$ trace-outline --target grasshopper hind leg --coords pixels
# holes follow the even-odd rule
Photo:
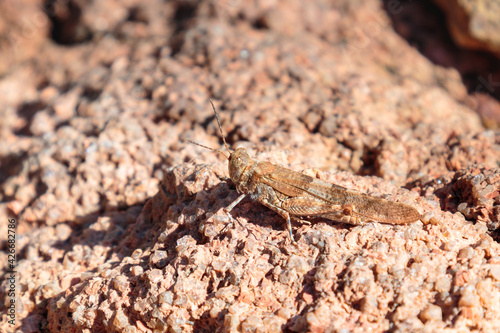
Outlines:
[[[296,243],[293,234],[291,222],[291,218],[289,213],[283,210],[279,210],[275,208],[272,208],[272,209],[284,218],[286,219],[287,227],[287,229],[289,233],[290,238],[292,242],[292,243]]]
[[[288,213],[286,213],[286,217],[285,217],[287,222],[287,226],[291,241],[294,243],[296,243],[293,236],[291,223],[290,214]]]

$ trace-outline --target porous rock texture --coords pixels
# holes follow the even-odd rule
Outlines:
[[[500,56],[500,38],[496,32],[500,27],[500,22],[497,15],[500,10],[500,5],[497,1],[487,0],[478,1],[456,0],[452,1],[434,0],[435,3],[441,7],[447,16],[447,21],[450,31],[457,43],[467,48],[471,48],[487,50],[494,52]]]
[[[498,235],[500,198],[500,131],[484,129],[479,116],[466,105],[470,97],[456,70],[434,65],[395,33],[380,1],[161,1],[157,0],[44,2],[24,0],[17,10],[11,3],[0,3],[0,30],[12,37],[0,41],[11,52],[1,53],[0,185],[0,218],[17,220],[18,291],[16,328],[11,326],[5,313],[1,318],[0,330],[30,332],[379,332],[492,332],[500,330],[500,248]],[[217,106],[227,140],[232,147],[244,147],[254,156],[363,193],[413,205],[424,217],[409,226],[372,223],[356,227],[321,219],[312,224],[293,222],[296,245],[289,240],[283,218],[258,203],[244,199],[232,212],[234,224],[223,211],[238,195],[227,174],[227,160],[220,154],[185,142],[186,138],[219,150],[222,140],[209,100]],[[14,10],[27,12],[26,20],[9,25]],[[0,293],[1,307],[7,303],[6,283],[2,278]],[[7,254],[0,252],[3,276],[7,270]],[[7,224],[1,223],[0,235],[6,238]],[[28,22],[35,28],[31,34],[25,33]]]

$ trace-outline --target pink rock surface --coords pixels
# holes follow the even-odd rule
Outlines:
[[[500,330],[500,247],[498,242],[500,133],[485,128],[479,116],[463,102],[471,98],[455,70],[435,66],[395,33],[379,1],[256,2],[232,1],[171,2],[145,1],[55,2],[46,12],[47,21],[26,43],[22,55],[2,53],[0,145],[0,218],[17,220],[18,291],[16,327],[11,326],[5,313],[1,316],[0,331],[45,332],[290,332],[475,331],[492,332]],[[238,195],[227,174],[227,161],[216,153],[185,142],[186,138],[218,149],[223,142],[208,99],[214,99],[230,146],[246,148],[252,156],[364,193],[408,204],[424,215],[421,221],[408,225],[369,224],[356,227],[324,220],[293,224],[297,245],[290,242],[283,218],[258,203],[245,199],[232,212],[234,224],[223,211]],[[0,32],[12,30],[7,11],[0,15]],[[7,283],[1,279],[0,304],[5,310]],[[26,2],[25,13],[38,13],[37,3]],[[1,251],[2,277],[7,273],[7,254]],[[0,223],[0,234],[7,235],[7,224]],[[6,249],[6,236],[1,237],[1,249]]]

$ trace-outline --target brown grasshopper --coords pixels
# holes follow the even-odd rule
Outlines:
[[[379,222],[391,224],[407,224],[421,219],[420,213],[414,208],[408,205],[370,196],[362,193],[355,192],[334,184],[328,183],[301,173],[267,162],[261,162],[251,158],[243,147],[231,152],[226,142],[218,114],[212,101],[210,99],[228,156],[223,152],[188,140],[186,141],[221,154],[228,159],[229,175],[241,195],[224,210],[232,222],[230,212],[245,196],[249,195],[251,199],[255,200],[279,214],[286,219],[288,231],[292,241],[294,241],[291,224],[291,218],[300,220],[300,217],[323,218],[355,225],[362,225],[366,222]]]

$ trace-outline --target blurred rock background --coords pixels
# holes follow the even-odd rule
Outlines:
[[[440,1],[239,1],[136,1],[25,0],[0,2],[0,219],[17,220],[18,326],[24,332],[282,331],[382,331],[495,330],[500,328],[500,267],[498,237],[500,210],[500,77],[497,8],[494,2]],[[325,222],[309,225],[295,224],[298,246],[289,244],[281,218],[255,202],[244,202],[234,210],[239,224],[228,227],[223,210],[237,195],[227,177],[226,162],[214,153],[185,143],[185,138],[216,148],[222,143],[208,99],[216,103],[229,144],[246,148],[257,157],[366,193],[412,204],[428,218],[411,226],[369,225],[361,228]],[[1,247],[7,249],[7,223],[0,223]],[[0,290],[0,305],[8,304],[4,278]],[[2,275],[7,275],[7,254],[1,253]],[[3,314],[0,329],[13,331]]]

